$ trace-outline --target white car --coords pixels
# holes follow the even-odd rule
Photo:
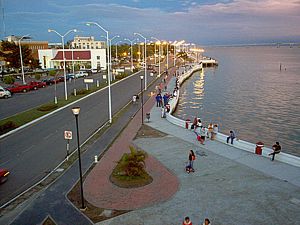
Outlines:
[[[10,97],[11,97],[11,92],[5,89],[1,86],[0,87],[0,98],[5,98],[6,99]]]
[[[85,71],[80,71],[76,73],[75,74],[76,79],[77,78],[86,77],[88,76],[88,73]]]

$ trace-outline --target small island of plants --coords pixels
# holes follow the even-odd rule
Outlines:
[[[125,188],[134,188],[144,186],[151,183],[153,179],[152,178],[146,171],[145,168],[146,166],[145,161],[147,157],[147,153],[145,151],[139,150],[132,146],[130,146],[130,153],[124,153],[120,160],[119,160],[110,177],[111,182],[120,187]]]

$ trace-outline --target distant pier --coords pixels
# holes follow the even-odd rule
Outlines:
[[[202,63],[203,67],[211,67],[218,66],[218,64],[217,60],[216,60],[212,58],[205,57],[199,61],[201,62],[199,63]]]

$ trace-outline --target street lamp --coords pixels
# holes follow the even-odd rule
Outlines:
[[[119,38],[121,36],[118,35],[113,36],[111,39],[108,39],[110,43],[109,52],[109,58],[110,70],[112,70],[112,49],[111,51],[112,42],[115,38]],[[103,35],[100,37],[105,37]]]
[[[84,209],[85,207],[84,202],[83,189],[82,172],[81,163],[80,146],[79,133],[78,122],[78,118],[80,111],[80,107],[76,107],[72,108],[73,115],[75,116],[76,123],[77,137],[77,142],[78,158],[79,165],[80,181],[81,197],[81,208]]]
[[[142,120],[142,126],[144,124],[143,113],[143,82],[144,76],[142,75],[140,75],[141,85],[141,106]]]
[[[151,39],[153,39],[157,41],[156,43],[155,41],[155,46],[157,44],[159,48],[159,61],[158,59],[159,63],[159,71],[158,78],[160,76],[161,72],[161,41],[158,39],[154,37],[151,37]]]
[[[48,29],[48,32],[53,32],[60,36],[62,40],[63,54],[63,60],[64,66],[63,64],[64,74],[64,80],[65,96],[65,100],[68,100],[67,90],[66,75],[66,70],[65,68],[66,66],[64,46],[64,37],[70,33],[73,32],[78,32],[76,31],[78,30],[74,29],[68,31],[63,35],[62,35],[55,30],[51,29]]]
[[[136,39],[132,40],[126,38],[123,40],[126,40],[130,42],[131,48],[131,72],[133,72],[133,43],[135,40]]]
[[[20,56],[21,66],[22,76],[22,80],[23,84],[27,83],[25,81],[24,69],[23,64],[22,52],[21,45],[21,40],[24,39],[30,39],[29,33],[28,35],[25,35],[21,37],[18,41],[19,45]]]
[[[134,33],[135,37],[137,35],[143,38],[144,40],[144,65],[145,69],[144,67],[145,84],[144,90],[147,90],[147,61],[146,57],[147,59],[146,48],[147,42],[146,44],[147,39],[142,35],[139,33]]]
[[[108,38],[109,32],[97,23],[95,22],[87,22],[86,25],[88,26],[95,25],[105,32],[106,34],[107,50],[107,68],[108,78],[107,76],[108,82],[108,92],[109,110],[109,123],[112,123],[111,100],[111,87],[110,83],[111,79],[110,69],[109,60],[109,36]]]
[[[117,50],[118,46],[118,43],[121,43],[123,41],[119,41],[115,43],[116,47],[115,59],[117,63],[118,58],[118,54]]]

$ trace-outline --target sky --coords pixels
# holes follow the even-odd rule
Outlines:
[[[125,38],[134,39],[133,33],[138,32],[150,39],[151,36],[165,40],[183,40],[201,45],[244,44],[287,42],[300,42],[300,0],[1,0],[1,38],[10,35],[23,35],[30,34],[34,40],[46,40],[50,42],[61,42],[60,37],[54,33],[48,33],[49,27],[64,35],[69,29],[79,29],[78,36],[95,36],[99,41],[105,33],[96,26],[87,27],[84,23],[88,21],[97,22],[109,32],[110,37],[117,35]],[[75,34],[68,34],[65,39],[70,41]]]

